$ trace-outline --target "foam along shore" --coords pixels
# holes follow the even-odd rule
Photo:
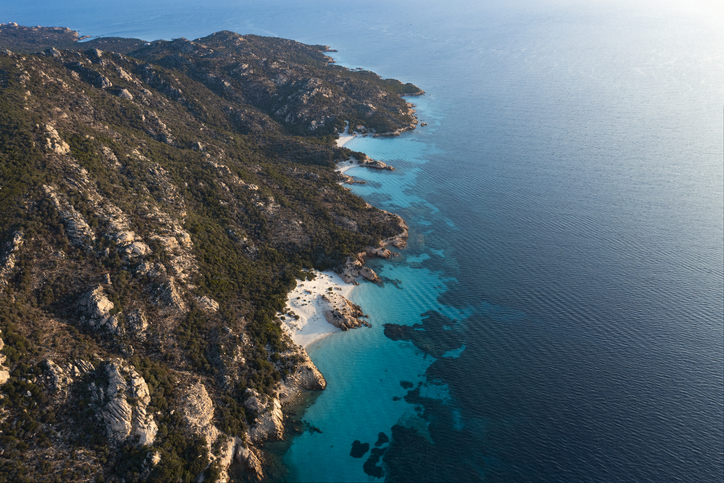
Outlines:
[[[325,313],[333,312],[339,307],[334,307],[341,301],[340,296],[346,301],[355,286],[344,282],[338,275],[330,271],[320,272],[314,271],[315,276],[314,280],[297,281],[297,287],[287,295],[287,313],[280,315],[282,326],[296,344],[306,348],[315,342],[334,333],[342,330],[328,321],[329,314],[325,317]]]

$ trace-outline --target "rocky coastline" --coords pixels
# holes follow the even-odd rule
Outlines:
[[[388,247],[403,247],[407,233],[402,218],[374,208],[338,185],[335,163],[350,153],[330,141],[345,119],[380,130],[414,128],[414,113],[398,93],[418,88],[374,75],[327,66],[328,47],[222,31],[201,39],[146,42],[129,39],[94,39],[85,44],[69,29],[0,25],[0,69],[8,82],[0,83],[3,120],[7,121],[2,155],[15,170],[2,189],[5,197],[0,220],[0,304],[0,432],[13,437],[0,456],[7,479],[41,481],[48,475],[63,474],[68,481],[177,481],[270,480],[269,448],[285,437],[285,413],[328,384],[308,356],[304,346],[332,332],[362,328],[371,322],[347,297],[359,278],[378,283],[378,274],[364,265],[369,258],[394,256]],[[326,284],[322,293],[297,295],[296,308],[313,322],[305,332],[282,301],[297,277],[313,279],[311,268],[339,265],[337,273],[316,273]],[[363,167],[392,171],[392,167],[359,154]]]
[[[284,434],[293,434],[291,430],[300,431],[295,425],[299,423],[296,410],[300,409],[299,402],[303,395],[326,388],[326,381],[307,354],[305,348],[297,342],[296,347],[303,361],[293,375],[285,379],[280,386],[279,399],[270,402],[259,411],[260,417],[249,433],[252,442],[278,441],[282,439]],[[373,258],[388,259],[397,255],[387,247],[403,248],[407,245],[408,227],[403,218],[398,215],[390,214],[397,219],[400,232],[396,235],[381,241],[378,247],[369,246],[363,251],[349,257],[344,265],[336,269],[345,284],[359,285],[359,278],[378,284],[381,279],[373,270],[365,266],[366,261]],[[322,312],[327,323],[343,331],[369,325],[368,321],[362,319],[367,317],[362,311],[361,307],[353,303],[338,292],[339,287],[330,287],[322,293],[314,294],[309,290],[303,290],[311,298],[316,295],[322,302],[318,308]],[[248,470],[256,475],[254,465],[248,465]],[[285,422],[293,428],[284,429]],[[292,336],[293,330],[287,330],[288,335]],[[290,320],[294,315],[288,314]]]

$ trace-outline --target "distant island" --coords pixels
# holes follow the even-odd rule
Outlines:
[[[196,40],[146,41],[136,39],[83,37],[62,27],[25,27],[12,23],[0,25],[0,430],[0,481],[262,481],[270,461],[263,442],[283,438],[289,426],[282,408],[306,391],[323,389],[327,383],[304,351],[307,317],[299,316],[313,292],[330,327],[343,331],[368,324],[361,309],[344,298],[343,284],[377,277],[364,263],[368,257],[392,257],[389,247],[404,247],[408,228],[399,216],[374,208],[341,185],[352,180],[334,169],[352,159],[377,170],[392,168],[335,142],[349,126],[377,135],[397,135],[418,125],[413,108],[402,96],[424,94],[417,86],[334,65],[326,46],[224,31]]]

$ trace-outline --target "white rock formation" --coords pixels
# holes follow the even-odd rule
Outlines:
[[[255,454],[244,446],[242,439],[237,436],[231,437],[221,432],[212,424],[214,413],[213,402],[209,396],[204,385],[199,382],[188,388],[183,404],[184,419],[192,432],[198,436],[203,436],[207,443],[211,464],[217,463],[221,473],[218,481],[225,483],[229,480],[228,469],[234,459],[244,464],[252,478],[261,481],[263,474],[261,464]],[[215,446],[219,448],[216,452],[212,450]]]
[[[123,332],[122,328],[119,324],[119,320],[117,315],[111,315],[111,311],[114,307],[114,303],[108,299],[102,286],[99,286],[88,292],[78,300],[78,306],[83,314],[80,321],[84,322],[94,329],[103,329],[107,330],[113,334],[119,334]]]
[[[4,252],[0,258],[0,292],[2,291],[3,287],[7,285],[7,281],[10,276],[13,269],[14,269],[17,258],[17,254],[24,242],[23,236],[21,232],[15,232],[12,239],[6,243]]]
[[[96,416],[104,425],[108,439],[113,442],[120,443],[130,438],[137,439],[140,445],[153,445],[158,428],[152,415],[147,413],[147,407],[151,399],[146,382],[133,368],[119,358],[108,363],[104,368],[108,382],[105,387],[97,387],[92,382],[93,398],[97,405]]]
[[[47,379],[53,392],[63,398],[68,395],[68,387],[81,378],[88,372],[94,371],[95,367],[90,362],[79,360],[62,364],[57,364],[49,358],[43,362],[48,375]]]
[[[207,312],[217,312],[219,308],[219,303],[209,297],[206,296],[196,297],[196,299],[201,309]]]
[[[0,385],[4,384],[8,381],[9,377],[9,369],[6,367],[4,365],[6,359],[5,355],[0,353]],[[0,350],[2,350],[4,346],[4,342],[1,337],[0,338]],[[0,336],[2,336],[2,331],[0,331]]]
[[[281,440],[283,437],[283,415],[281,409],[281,404],[277,398],[267,397],[265,402],[263,402],[263,397],[255,390],[248,388],[245,393],[247,398],[245,402],[246,408],[253,412],[255,416],[255,423],[249,430],[248,435],[251,442],[255,443],[268,440]]]
[[[126,316],[127,325],[129,330],[138,338],[145,341],[146,336],[146,332],[148,328],[148,322],[145,313],[140,309],[136,309],[129,312]]]
[[[323,310],[323,314],[327,322],[343,330],[359,327],[361,325],[370,325],[358,318],[364,316],[359,306],[354,304],[338,293],[330,292],[322,295],[322,300],[326,302],[327,307]]]
[[[70,152],[70,148],[68,144],[60,138],[59,134],[54,127],[49,124],[45,125],[46,142],[45,146],[47,150],[60,155],[67,154]]]
[[[294,354],[302,358],[301,362],[297,363],[295,371],[284,378],[279,386],[280,403],[285,404],[291,401],[304,390],[322,390],[326,388],[327,383],[323,376],[313,363],[304,349],[298,346],[294,350]]]
[[[67,201],[58,196],[55,192],[55,188],[46,185],[43,188],[55,206],[64,222],[68,235],[73,243],[79,246],[89,248],[95,240],[95,235],[93,231],[80,213]]]

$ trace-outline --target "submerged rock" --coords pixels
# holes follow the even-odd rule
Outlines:
[[[378,439],[373,446],[378,447],[389,442],[389,437],[383,432],[379,432],[378,437]]]
[[[369,443],[362,443],[358,440],[355,440],[352,444],[352,448],[350,452],[350,456],[357,458],[361,458],[368,452],[370,447]]]

